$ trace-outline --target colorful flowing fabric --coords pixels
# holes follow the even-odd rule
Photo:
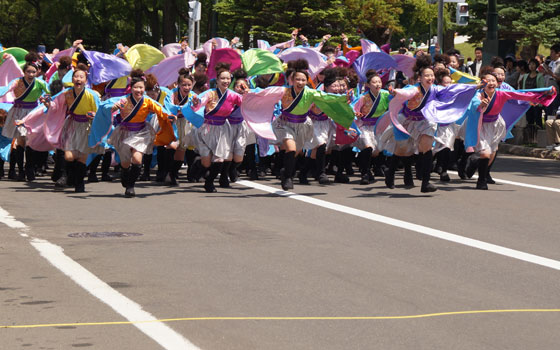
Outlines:
[[[160,51],[154,47],[146,44],[137,44],[133,46],[124,54],[127,60],[130,64],[133,69],[141,69],[144,71],[157,64],[164,59],[165,59],[165,55]]]
[[[313,103],[331,119],[346,129],[350,127],[354,119],[354,113],[347,101],[346,95],[342,95],[332,94],[321,91],[319,91],[305,87],[301,95],[296,98],[300,100],[293,102],[298,104],[288,112],[295,115],[302,115],[307,114],[310,108]]]
[[[51,106],[47,109],[42,106],[39,106],[27,115],[23,120],[23,124],[28,132],[28,144],[34,149],[40,151],[45,151],[63,147],[60,142],[62,130],[70,107],[66,99],[68,94],[73,93],[73,89],[65,89],[54,97],[51,102]],[[89,112],[96,112],[100,104],[99,96],[95,91],[86,88],[82,95],[76,98],[73,103],[73,113],[80,115],[85,115]]]
[[[276,44],[272,46],[265,40],[259,40],[257,41],[259,50],[260,49],[265,49],[273,53],[277,54],[281,50],[294,47],[295,45],[295,41],[296,40],[292,39],[291,40],[281,43]]]
[[[246,71],[248,76],[253,76],[269,74],[280,73],[284,71],[282,63],[279,58],[268,50],[260,49],[252,49],[245,52],[241,57],[243,65],[244,70]]]
[[[150,113],[155,113],[158,119],[160,129],[153,144],[157,145],[167,145],[176,139],[175,138],[172,124],[168,118],[169,115],[172,115],[168,110],[157,102],[145,95],[141,104],[132,118],[126,122],[135,123],[142,123],[146,121]],[[117,97],[104,101],[100,106],[93,121],[88,141],[89,146],[93,147],[100,144],[103,140],[110,132],[113,126],[114,118],[118,111],[112,112],[112,107],[121,100],[129,100],[129,95],[126,97]]]
[[[378,46],[378,45],[371,41],[367,39],[360,39],[360,41],[362,49],[362,53],[365,54],[372,52],[381,52],[381,50]]]
[[[196,53],[200,52],[204,52],[207,56],[209,58],[210,58],[213,50],[213,41],[217,42],[216,43],[216,49],[228,48],[230,47],[229,42],[227,39],[216,37],[205,42],[202,47],[201,49],[195,50]]]
[[[252,90],[243,96],[243,102],[241,105],[241,112],[245,121],[252,130],[259,136],[265,139],[276,140],[276,138],[271,125],[273,118],[275,106],[285,93],[285,87],[270,87],[265,89],[258,89]]]
[[[183,54],[171,56],[166,58],[156,65],[147,70],[146,73],[150,73],[155,75],[158,81],[158,84],[162,86],[168,86],[172,84],[177,81],[179,75],[178,71],[182,68],[189,68],[193,66],[195,62],[195,58],[192,54],[188,53]]]
[[[462,117],[466,108],[468,107],[476,91],[476,85],[458,84],[454,84],[446,87],[431,85],[430,89],[426,92],[425,103],[422,110],[423,117],[432,122],[444,124],[454,123]],[[418,87],[421,85],[417,84],[416,85],[400,89],[395,89],[396,94],[389,104],[389,110],[391,121],[395,127],[394,131],[396,140],[405,140],[409,137],[409,133],[405,129],[398,120],[398,115],[402,109],[405,103],[419,93]]]
[[[308,71],[311,79],[315,78],[317,74],[327,67],[328,65],[326,61],[327,57],[317,51],[310,48],[302,48],[298,47],[285,50],[277,56],[285,62],[301,59],[305,59],[309,64],[309,69]]]
[[[132,69],[131,65],[127,61],[116,56],[94,51],[83,50],[82,53],[86,58],[90,64],[88,79],[88,81],[94,85],[96,85],[129,75]]]
[[[0,157],[4,162],[8,162],[9,160],[9,156],[11,151],[12,145],[12,140],[1,135],[2,131],[2,127],[0,127]]]
[[[8,83],[14,79],[22,77],[24,75],[16,59],[12,55],[0,65],[0,86],[4,86],[8,85]]]
[[[416,62],[416,58],[406,55],[401,54],[398,54],[391,56],[395,61],[397,64],[397,68],[396,70],[403,72],[407,77],[411,77],[415,75],[414,74],[413,68]]]
[[[13,56],[16,60],[19,67],[22,68],[25,64],[25,57],[28,53],[28,51],[24,49],[17,47],[12,47],[4,50],[0,52],[0,64],[3,64],[4,61],[3,56],[5,54],[9,54]]]
[[[204,107],[205,115],[206,116],[210,115],[218,117],[229,117],[236,106],[241,106],[242,96],[234,91],[226,89],[223,95],[219,89],[210,89],[199,95],[200,102],[197,106],[192,108],[196,112]]]
[[[471,75],[466,73],[461,72],[450,67],[449,66],[450,74],[453,83],[473,84],[477,84],[480,80],[480,78]]]
[[[378,70],[386,69],[397,68],[397,64],[395,60],[389,55],[384,52],[370,52],[359,57],[353,64],[353,66],[361,82],[367,82],[366,74],[368,70],[373,69]]]
[[[179,55],[182,50],[181,44],[179,43],[171,43],[164,46],[163,47],[161,51],[167,57],[171,57],[177,55]],[[193,51],[188,48],[187,52],[191,51]]]
[[[218,62],[226,62],[231,64],[230,69],[232,72],[241,67],[242,64],[241,57],[238,51],[228,48],[222,48],[213,50],[208,64],[208,69],[207,74],[209,79],[216,79],[216,72],[214,68]]]
[[[75,48],[71,47],[71,48],[66,49],[58,52],[53,58],[53,62],[58,62],[62,56],[68,56],[72,57],[75,51]]]
[[[13,80],[6,86],[0,87],[0,98],[2,97],[11,98],[13,95],[13,101],[17,100],[21,102],[36,102],[43,93],[49,93],[48,87],[46,82],[39,78],[34,78],[34,80],[28,85],[26,81],[22,78],[18,78]],[[0,100],[2,102],[12,102],[10,101]]]
[[[480,102],[480,98],[478,94],[473,97],[463,117],[467,123],[466,127],[465,144],[465,148],[474,147],[478,144],[479,138],[479,131],[482,125],[483,118],[480,116],[496,116],[501,115],[506,124],[506,128],[509,132],[530,107],[530,103],[539,104],[546,106],[550,105],[554,100],[557,93],[549,94],[553,87],[536,89],[511,91],[507,90],[497,89],[489,105],[490,109],[483,113],[479,110]]]

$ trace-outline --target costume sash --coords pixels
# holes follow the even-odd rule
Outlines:
[[[72,104],[69,108],[69,113],[73,113],[75,109],[76,109],[85,93],[86,89],[84,88],[80,94],[76,96],[76,93],[74,89],[72,89],[73,97],[74,95],[74,100]]]
[[[294,87],[291,87],[291,92],[292,96],[294,99],[290,105],[285,109],[282,111],[289,113],[296,107],[303,97],[303,94],[305,90],[305,88],[303,88],[299,95],[296,95]]]
[[[219,100],[217,104],[214,109],[207,113],[205,113],[205,116],[211,116],[218,112],[226,100],[226,99],[228,92],[227,90],[222,94],[218,87],[216,90]]]
[[[188,101],[189,97],[190,94],[187,94],[184,98],[181,94],[179,90],[177,90],[177,92],[179,99],[179,105],[181,106],[183,105]],[[159,99],[159,96],[158,97]]]
[[[133,109],[129,115],[121,122],[125,123],[128,122],[133,119],[143,104],[144,100],[143,96],[138,102],[134,100],[134,99],[131,93],[130,98],[130,100],[135,104]]]
[[[23,101],[30,93],[32,91],[35,84],[35,78],[31,83],[27,83],[27,81],[23,77],[21,78],[23,82],[25,87],[26,87],[26,91],[20,96],[16,98],[16,101]]]
[[[428,99],[427,97],[430,95],[431,89],[430,89],[426,91],[420,83],[420,87],[422,94],[423,92],[423,97],[421,102],[416,108],[412,109],[409,110],[413,111],[420,111],[425,106]]]
[[[368,93],[373,102],[373,104],[370,110],[366,116],[363,118],[366,118],[371,119],[375,113],[379,104],[381,100],[381,90],[379,93],[376,99],[370,90]]]
[[[491,111],[496,100],[496,97],[497,95],[495,90],[491,100],[488,105],[485,112],[484,111],[484,115],[489,115],[490,110]],[[485,98],[487,98],[489,97],[487,93],[484,91],[483,90],[483,94]]]

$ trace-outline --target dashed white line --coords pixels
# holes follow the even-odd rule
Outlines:
[[[560,261],[555,260],[512,249],[439,230],[393,218],[338,204],[282,190],[250,181],[237,181],[236,184],[279,195],[310,204],[373,221],[401,228],[437,238],[509,257],[558,270],[560,270]]]

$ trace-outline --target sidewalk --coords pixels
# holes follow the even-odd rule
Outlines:
[[[519,156],[539,158],[560,160],[560,151],[548,150],[544,148],[531,147],[516,145],[508,144],[502,142],[499,146],[499,152],[505,154],[509,154]]]

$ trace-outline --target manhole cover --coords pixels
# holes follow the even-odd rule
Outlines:
[[[143,235],[139,233],[127,232],[81,232],[77,233],[72,233],[68,235],[69,237],[76,238],[94,238],[115,237],[130,237],[139,236]]]

